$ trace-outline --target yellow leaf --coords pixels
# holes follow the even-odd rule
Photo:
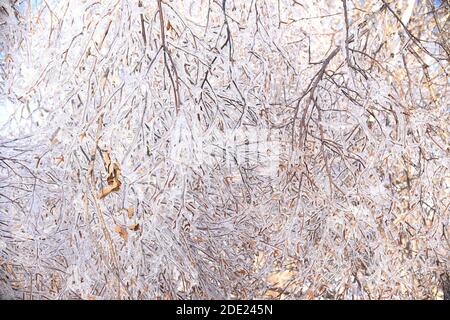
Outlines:
[[[280,293],[275,290],[270,289],[268,290],[264,293],[264,297],[270,299],[275,299],[279,298],[280,294]]]
[[[115,230],[126,242],[128,239],[128,233],[126,229],[118,225],[115,226]]]
[[[128,217],[129,218],[131,219],[132,218],[134,213],[134,209],[130,207],[130,208],[127,209]]]
[[[120,189],[121,183],[119,180],[116,179],[112,181],[112,184],[105,187],[101,190],[98,196],[99,199],[101,199],[105,197],[110,193],[114,191],[118,191]]]
[[[102,152],[102,156],[105,163],[105,167],[109,174],[110,170],[111,160],[108,152]]]
[[[274,273],[268,276],[267,281],[272,285],[279,288],[284,287],[291,279],[293,275],[293,272],[289,270],[285,270],[280,272]]]

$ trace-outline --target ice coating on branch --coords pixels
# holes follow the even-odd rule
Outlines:
[[[93,0],[45,1],[31,9],[26,2],[0,0],[0,109],[0,180],[0,296],[5,298],[150,299],[356,298],[361,299],[400,298],[443,298],[441,277],[448,272],[449,171],[448,44],[445,27],[448,5],[403,0],[387,3],[376,1],[215,1]]]

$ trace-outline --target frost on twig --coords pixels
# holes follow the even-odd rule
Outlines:
[[[18,24],[20,32],[0,33],[0,100],[12,110],[2,117],[0,141],[0,295],[7,298],[150,299],[356,298],[361,299],[406,298],[443,298],[448,289],[443,280],[449,269],[449,160],[448,68],[449,57],[447,3],[437,4],[432,1],[285,1],[197,0],[47,1],[31,6],[29,2],[17,3],[5,14],[1,7],[12,2],[0,1],[0,28],[12,30],[5,22]]]

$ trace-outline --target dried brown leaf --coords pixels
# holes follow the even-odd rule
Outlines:
[[[293,272],[289,270],[279,272],[270,274],[267,279],[267,280],[272,286],[280,288],[284,287],[291,279],[293,275]]]
[[[129,229],[133,231],[138,231],[140,227],[141,226],[137,223],[135,224],[133,224],[128,227]]]
[[[105,197],[112,192],[120,190],[121,182],[119,179],[120,175],[120,168],[118,164],[119,163],[114,163],[111,167],[111,162],[108,153],[104,152],[106,153],[103,153],[103,158],[109,174],[108,175],[107,180],[108,186],[104,187],[100,192],[98,196],[99,200]]]
[[[127,209],[128,218],[132,219],[131,218],[133,217],[134,213],[134,208],[131,207]]]
[[[128,239],[128,233],[126,229],[118,225],[116,225],[115,228],[115,232],[117,232],[126,242]]]

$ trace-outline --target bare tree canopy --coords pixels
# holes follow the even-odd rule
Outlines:
[[[427,0],[83,0],[0,0],[0,297],[8,299],[302,299],[442,299],[449,286],[450,127],[449,106],[450,17],[448,1]]]

